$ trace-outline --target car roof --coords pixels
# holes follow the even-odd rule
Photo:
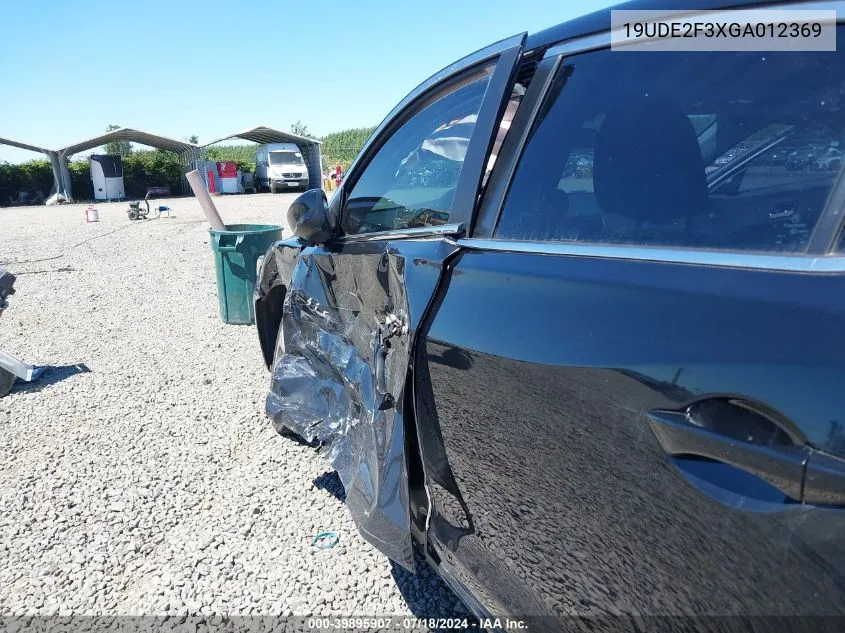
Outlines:
[[[611,10],[655,10],[664,11],[669,9],[688,10],[712,10],[728,8],[736,8],[774,4],[784,4],[783,0],[694,0],[690,2],[676,2],[676,6],[672,7],[668,6],[666,0],[634,0],[593,12],[530,35],[526,41],[525,51],[533,51],[566,40],[602,32],[610,29]]]

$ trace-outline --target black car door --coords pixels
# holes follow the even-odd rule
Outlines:
[[[457,242],[462,249],[450,263],[431,319],[421,331],[414,380],[419,438],[431,504],[427,546],[445,574],[479,610],[499,615],[550,617],[548,628],[562,628],[568,616],[661,616],[644,630],[720,627],[710,616],[824,616],[845,614],[842,394],[845,383],[845,257],[832,251],[845,193],[842,174],[798,172],[771,161],[745,176],[784,193],[749,199],[749,213],[743,216],[742,191],[724,207],[725,193],[707,190],[706,165],[741,140],[737,125],[751,134],[769,124],[815,130],[794,141],[839,144],[845,135],[843,53],[646,53],[597,51],[592,37],[582,51],[577,41],[548,52],[538,68],[488,183],[472,235]],[[698,143],[695,122],[709,116],[720,124],[712,156]],[[766,622],[768,630],[816,627],[823,623],[789,619]],[[772,207],[759,218],[760,199]]]
[[[456,250],[454,238],[462,234],[472,213],[485,162],[521,50],[523,35],[491,46],[445,69],[419,87],[384,121],[357,159],[331,203],[341,219],[337,237],[327,243],[305,246],[297,256],[287,290],[267,409],[277,425],[325,443],[346,490],[348,506],[363,536],[392,559],[406,566],[413,567],[410,527],[404,421],[405,383],[416,330],[439,281],[444,263]]]

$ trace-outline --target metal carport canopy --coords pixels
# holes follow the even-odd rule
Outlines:
[[[135,142],[159,149],[172,151],[180,154],[185,157],[186,167],[192,168],[196,161],[198,145],[164,136],[154,134],[131,128],[122,127],[88,139],[55,150],[58,156],[58,181],[62,186],[56,189],[71,199],[71,189],[70,176],[67,163],[69,157],[79,152],[98,147],[113,141],[126,141]]]
[[[127,141],[134,142],[160,149],[173,151],[178,153],[193,152],[198,146],[192,143],[187,142],[130,128],[119,128],[89,139],[58,149],[59,153],[69,156],[85,150],[101,146],[113,141]]]
[[[53,189],[58,192],[63,192],[63,181],[60,154],[56,151],[44,148],[6,138],[0,137],[0,144],[2,144],[22,149],[45,154],[50,160],[54,178]]]
[[[308,167],[309,177],[312,187],[322,187],[322,170],[320,146],[322,141],[278,130],[264,126],[258,126],[227,135],[202,145],[203,149],[220,142],[236,138],[251,141],[257,144],[280,143],[295,143],[300,147]]]
[[[0,137],[0,145],[6,145],[35,152],[40,152],[45,154],[49,154],[50,150],[46,148],[39,147],[18,141],[6,138]]]

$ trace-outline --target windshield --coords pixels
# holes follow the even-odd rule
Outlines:
[[[269,155],[270,164],[275,165],[288,165],[292,164],[299,165],[303,164],[302,158],[300,153],[291,151],[272,151]]]

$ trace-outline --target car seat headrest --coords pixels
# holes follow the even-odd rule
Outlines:
[[[656,224],[665,224],[677,218],[697,215],[705,209],[708,194],[705,170],[694,128],[688,117],[671,101],[661,98],[638,98],[637,101],[620,104],[607,113],[597,135],[594,160],[594,188],[597,201],[604,212]]]

